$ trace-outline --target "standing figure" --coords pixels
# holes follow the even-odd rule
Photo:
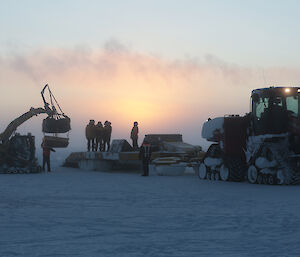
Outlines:
[[[132,145],[135,150],[139,149],[138,148],[138,135],[139,131],[138,126],[138,121],[137,123],[135,120],[134,125],[131,131],[131,135],[130,137],[132,140]]]
[[[44,172],[45,170],[45,166],[47,163],[48,172],[51,172],[50,161],[50,153],[51,151],[55,152],[55,150],[54,149],[47,146],[45,141],[44,139],[41,145],[41,146],[43,150],[43,166],[42,168]]]
[[[143,172],[142,176],[149,176],[149,164],[151,159],[152,149],[150,143],[146,140],[145,139],[140,149],[139,155],[139,159],[142,160],[142,164]]]
[[[96,126],[96,151],[97,151],[99,147],[99,151],[103,151],[103,135],[104,129],[102,123],[99,121]]]
[[[90,120],[89,124],[86,127],[85,134],[86,132],[87,146],[87,150],[90,151],[92,146],[92,151],[94,151],[95,147],[95,137],[96,139],[95,130],[95,122],[94,120]]]
[[[104,131],[103,136],[104,144],[103,151],[109,151],[110,149],[110,145],[111,135],[112,131],[111,122],[107,121],[105,121],[103,131]],[[107,144],[107,148],[106,150],[106,146]]]

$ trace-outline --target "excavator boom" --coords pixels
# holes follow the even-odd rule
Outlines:
[[[46,146],[56,148],[63,148],[67,147],[70,139],[57,136],[60,133],[66,133],[71,130],[70,123],[70,118],[64,114],[53,94],[50,89],[48,84],[44,86],[44,87],[41,93],[44,104],[44,108],[32,108],[11,122],[6,128],[3,133],[0,133],[0,173],[31,173],[40,172],[41,168],[35,156],[35,137],[30,134],[26,135],[14,134],[18,127],[31,118],[40,114],[45,114],[48,116],[43,120],[42,129],[42,133],[52,133],[54,136],[44,135],[43,142],[43,146]],[[49,92],[49,97],[51,105],[45,100],[44,93],[47,88]]]
[[[18,127],[32,117],[42,113],[48,113],[45,109],[41,108],[31,108],[29,111],[23,114],[11,122],[4,131],[4,132],[0,134],[0,142],[5,143],[7,142],[13,133]]]

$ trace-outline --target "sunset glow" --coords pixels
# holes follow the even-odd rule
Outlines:
[[[147,8],[137,3],[124,5],[118,17],[119,8],[114,7],[112,13],[105,11],[105,5],[94,2],[89,6],[81,6],[80,1],[72,4],[80,10],[86,10],[89,15],[84,19],[79,19],[70,13],[64,13],[62,18],[73,22],[69,23],[61,22],[58,27],[48,21],[53,21],[53,17],[48,15],[48,9],[60,16],[54,4],[45,5],[35,3],[36,8],[40,8],[43,16],[35,16],[26,8],[13,20],[7,15],[11,10],[22,9],[11,4],[1,14],[7,22],[1,23],[3,34],[8,36],[8,41],[0,41],[0,86],[5,95],[0,102],[0,108],[7,111],[2,113],[2,130],[11,120],[31,107],[40,107],[42,103],[40,95],[41,88],[48,83],[65,111],[72,119],[72,123],[71,142],[84,141],[84,127],[90,118],[101,121],[110,120],[113,125],[113,138],[128,138],[133,121],[139,121],[142,136],[147,133],[182,133],[187,141],[202,144],[201,127],[206,118],[229,114],[245,114],[249,109],[249,97],[252,89],[274,84],[289,85],[296,85],[300,83],[297,53],[297,38],[288,41],[273,34],[267,23],[268,37],[256,29],[262,27],[254,24],[253,30],[245,30],[241,21],[255,13],[256,21],[264,24],[264,17],[256,13],[261,7],[261,3],[253,9],[249,8],[239,9],[238,16],[230,9],[230,5],[217,2],[206,3],[207,10],[198,2],[194,12],[185,12],[188,5],[171,2],[175,9],[157,15],[155,20],[142,18],[149,15],[148,11],[167,7],[166,3],[157,5],[147,4]],[[33,127],[36,134],[40,129],[39,121],[29,121],[28,130],[25,124],[19,131],[26,132]],[[288,33],[283,22],[277,24],[277,29]],[[282,12],[282,7],[274,4],[274,14]],[[217,17],[212,17],[208,10],[224,10],[216,12]],[[283,46],[288,42],[289,49],[295,50],[282,52]],[[107,21],[106,26],[101,23],[94,24],[96,20]],[[25,29],[21,31],[19,25],[23,21]],[[134,12],[135,6],[140,6],[140,12]],[[41,17],[43,21],[43,27],[38,25]],[[290,37],[298,37],[296,33],[291,32]],[[10,24],[18,24],[10,29]],[[57,31],[65,31],[61,35]],[[265,39],[261,42],[257,42],[261,38]]]

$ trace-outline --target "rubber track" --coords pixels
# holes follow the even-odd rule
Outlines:
[[[240,159],[236,158],[230,158],[226,160],[227,166],[229,169],[229,180],[232,181],[236,182],[240,182],[245,180],[246,170],[246,166]]]

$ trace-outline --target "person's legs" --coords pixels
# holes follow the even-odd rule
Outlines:
[[[110,149],[110,141],[111,140],[107,141],[107,153]]]
[[[92,142],[92,151],[96,151],[95,137],[94,139],[93,137]]]
[[[94,138],[90,141],[92,141],[92,152],[96,151],[95,150],[95,139]]]
[[[102,138],[100,140],[100,151],[103,151],[103,144],[104,142]]]
[[[134,149],[138,149],[138,147],[137,138],[133,138],[132,141],[133,141],[132,145],[133,143],[133,147]]]
[[[50,156],[47,156],[46,159],[47,166],[48,170],[48,172],[51,172],[50,161]]]
[[[102,151],[105,152],[106,145],[106,141],[104,140],[103,139],[103,144]]]
[[[43,154],[43,163],[42,170],[45,171],[46,158]]]
[[[149,176],[149,162],[147,161],[143,161],[143,172],[142,176]]]
[[[95,148],[96,150],[94,151],[98,151],[99,141],[99,140],[100,139],[96,138]]]
[[[145,175],[148,176],[149,176],[149,163],[148,161],[145,167]]]
[[[87,139],[87,150],[90,151],[91,144],[91,140],[89,139]]]

